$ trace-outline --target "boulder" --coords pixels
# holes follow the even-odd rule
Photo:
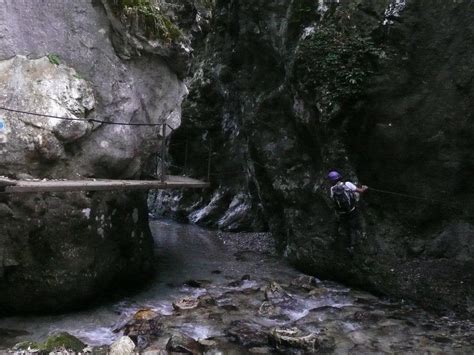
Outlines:
[[[172,304],[173,308],[178,311],[185,311],[194,309],[198,307],[199,305],[199,301],[198,299],[190,298],[183,298],[173,303]]]
[[[124,335],[128,336],[135,341],[138,346],[143,349],[143,343],[148,343],[147,339],[157,337],[162,333],[163,329],[163,325],[161,317],[158,313],[151,309],[143,309],[136,312],[131,320],[126,323],[120,330],[122,330]],[[138,339],[141,339],[140,345],[139,343]]]
[[[256,323],[241,320],[231,321],[230,327],[226,331],[225,329],[225,334],[233,339],[237,343],[245,347],[245,348],[266,346],[268,343],[268,335],[264,327]]]
[[[15,112],[1,111],[2,135],[8,139],[0,147],[1,157],[0,176],[29,177],[43,179],[78,179],[89,178],[130,179],[156,173],[153,161],[162,138],[153,127],[106,125],[98,121],[118,123],[158,123],[165,119],[173,130],[180,126],[182,101],[187,92],[186,86],[172,67],[156,52],[125,61],[118,55],[120,43],[113,39],[116,16],[108,12],[100,1],[29,3],[8,0],[0,3],[0,11],[6,21],[0,29],[0,106],[20,111],[67,118],[61,119]],[[137,287],[152,273],[152,239],[149,229],[145,192],[117,192],[50,194],[15,196],[3,196],[0,216],[0,245],[6,246],[3,255],[9,255],[8,278],[0,276],[2,312],[55,312],[86,306],[114,288]],[[171,56],[182,48],[178,46],[166,52]],[[196,16],[192,5],[186,18]],[[132,43],[136,43],[130,34],[122,33]],[[157,46],[168,44],[158,41]],[[186,24],[192,26],[196,19]],[[148,52],[143,47],[140,53]]]
[[[29,341],[24,341],[13,345],[12,350],[16,352],[21,352],[21,351],[25,352],[36,353],[40,352],[40,344],[35,342]]]
[[[281,315],[281,308],[272,304],[271,302],[266,301],[261,304],[261,305],[258,310],[257,314],[260,316],[269,317],[271,318],[276,317]]]
[[[273,281],[269,285],[264,288],[265,299],[273,304],[278,304],[286,302],[293,300],[293,297],[284,290],[278,283]]]
[[[216,299],[211,296],[206,294],[198,297],[199,305],[199,306],[206,307],[216,306],[217,304],[217,303]]]
[[[145,320],[149,320],[157,318],[159,315],[157,312],[151,309],[141,309],[134,314],[133,319],[133,320],[140,321]]]
[[[201,344],[192,338],[186,335],[181,333],[177,334],[174,334],[168,341],[166,345],[166,350],[170,352],[181,353],[193,354],[197,355],[202,353],[204,348]]]
[[[308,275],[302,275],[297,278],[291,281],[291,286],[302,289],[306,291],[311,291],[314,289],[319,287],[319,283],[320,283],[315,277]]]
[[[48,337],[46,341],[42,344],[40,344],[40,351],[51,352],[58,350],[65,350],[71,352],[81,352],[87,346],[82,341],[77,338],[66,332],[62,332],[60,333],[54,334]]]
[[[127,336],[123,336],[114,342],[113,342],[110,347],[110,355],[125,355],[134,354],[134,351],[136,347],[134,342]]]
[[[270,334],[270,341],[276,348],[282,350],[286,348],[299,349],[310,352],[324,352],[322,353],[331,352],[335,347],[335,342],[334,338],[325,336],[324,334],[318,334],[305,332],[297,328],[274,328]]]

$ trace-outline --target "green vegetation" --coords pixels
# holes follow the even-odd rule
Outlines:
[[[64,332],[60,332],[49,336],[47,340],[43,343],[38,343],[27,341],[16,344],[13,349],[16,351],[35,351],[35,353],[44,354],[48,354],[54,351],[61,349],[72,350],[75,354],[80,352],[87,346],[83,342],[68,333]]]
[[[41,346],[41,350],[44,350],[48,352],[52,352],[56,349],[62,349],[62,348],[76,352],[80,352],[87,346],[83,342],[71,335],[65,332],[60,332],[62,333],[55,334],[49,337],[45,343]]]
[[[377,63],[383,52],[374,43],[371,38],[362,36],[355,28],[343,30],[332,24],[325,27],[321,26],[315,29],[315,32],[302,41],[298,51],[294,69],[294,75],[304,91],[314,96],[316,102],[321,110],[329,112],[333,106],[358,97],[363,92],[369,77],[374,74]]]
[[[39,349],[40,345],[37,343],[29,341],[24,341],[15,345],[13,348],[14,351],[27,351],[35,349]]]
[[[48,54],[47,56],[51,64],[58,65],[60,64],[60,59],[59,55],[55,54]]]
[[[144,32],[147,38],[152,39],[160,39],[166,42],[170,42],[178,40],[183,37],[183,33],[162,10],[156,0],[109,0],[115,13],[120,17],[121,21]]]

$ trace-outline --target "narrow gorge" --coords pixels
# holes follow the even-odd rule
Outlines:
[[[368,353],[471,352],[474,308],[474,159],[474,6],[470,0],[77,0],[0,0],[0,299],[0,352],[42,353],[59,350],[103,354],[184,352],[189,353]],[[54,192],[17,194],[5,192],[2,179],[19,181],[107,179],[116,180],[160,180],[164,175],[189,176],[209,183],[208,189]],[[362,226],[353,252],[332,201],[327,174],[336,169],[348,181],[368,186],[358,205]]]
[[[205,175],[208,147],[213,146],[211,176],[214,187],[205,198],[188,194],[173,196],[159,211],[203,225],[229,230],[270,230],[277,240],[280,249],[290,261],[306,272],[385,294],[413,300],[430,308],[444,311],[473,312],[473,190],[470,182],[474,172],[473,142],[473,64],[470,49],[473,39],[473,11],[471,2],[399,1],[342,1],[326,5],[309,1],[217,2],[215,25],[195,63],[189,97],[184,103],[185,120],[176,135],[176,145],[170,149],[179,166],[184,164],[183,141],[190,147],[188,159],[192,173]],[[328,192],[327,171],[339,169],[347,179],[369,185],[362,207],[365,234],[354,259],[350,258],[334,229],[335,218]]]

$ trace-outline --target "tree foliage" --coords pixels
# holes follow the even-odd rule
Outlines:
[[[335,25],[331,24],[326,26],[320,25],[314,32],[303,39],[298,49],[294,69],[295,78],[301,88],[305,93],[313,96],[320,111],[331,112],[331,107],[356,98],[362,94],[370,76],[374,74],[377,64],[377,60],[383,55],[383,51],[375,45],[371,38],[362,36],[356,30],[340,29]]]
[[[164,12],[159,0],[110,0],[113,8],[123,22],[135,27],[139,31],[144,33],[149,39],[160,39],[169,42],[176,41],[183,37],[183,33]]]

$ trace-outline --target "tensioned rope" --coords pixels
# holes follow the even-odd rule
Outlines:
[[[384,190],[373,188],[369,186],[368,190],[366,191],[372,191],[385,194],[388,194],[401,197],[419,200],[421,200],[434,203],[438,203],[443,205],[447,205],[452,207],[459,208],[461,207],[459,202],[452,201],[448,200],[442,200],[430,198],[422,196],[418,196],[402,193]]]
[[[166,154],[166,150],[165,146],[166,142],[166,128],[168,127],[172,131],[176,130],[167,123],[167,119],[161,119],[161,122],[157,123],[144,123],[122,122],[105,121],[103,120],[92,118],[84,118],[68,117],[53,115],[45,114],[23,110],[8,108],[9,107],[0,106],[0,110],[9,112],[35,116],[45,118],[51,118],[68,121],[77,121],[91,123],[98,123],[106,125],[124,126],[157,127],[162,127],[164,139],[162,141],[162,147],[161,151],[162,161],[161,166],[162,170],[161,179],[163,183],[165,180],[165,169],[164,158]],[[167,116],[171,115],[171,110]]]
[[[369,187],[368,191],[373,191],[387,194],[414,199],[421,200],[436,202],[443,203],[450,202],[448,201],[444,201],[430,198],[426,197],[411,195],[403,193],[396,192],[384,190],[377,189],[370,187]]]
[[[61,120],[72,121],[79,121],[91,123],[97,123],[109,125],[130,126],[158,127],[164,125],[168,127],[172,130],[175,129],[165,122],[159,123],[151,123],[115,122],[107,121],[91,118],[80,118],[68,117],[45,114],[38,113],[34,112],[15,109],[0,106],[0,110],[10,112],[23,114],[47,118],[52,118]],[[369,186],[369,190],[372,191],[397,196],[414,199],[440,203],[445,204],[457,205],[457,203],[450,201],[444,201],[420,196],[416,196],[402,193],[378,189],[370,187]],[[226,175],[228,172],[221,172],[218,174],[207,174],[210,175]],[[228,174],[234,174],[233,171]]]
[[[46,118],[52,118],[61,120],[72,121],[79,121],[91,123],[96,123],[112,125],[129,126],[141,126],[156,127],[165,125],[172,130],[175,129],[165,122],[157,123],[136,123],[116,122],[106,121],[93,118],[78,118],[70,117],[58,116],[27,111],[14,109],[0,106],[0,110],[16,113],[24,114],[29,115]]]

